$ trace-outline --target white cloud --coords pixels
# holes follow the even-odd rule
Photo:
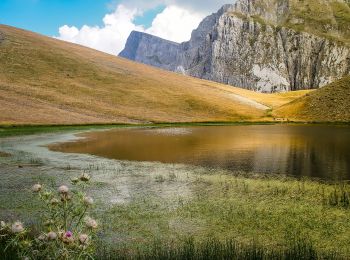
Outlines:
[[[203,15],[208,15],[219,10],[219,8],[225,4],[232,4],[237,0],[179,0],[149,0],[145,1],[139,0],[122,0],[122,4],[128,7],[133,7],[137,6],[142,9],[150,9],[162,5],[166,6],[173,5],[183,8],[187,10],[202,14]]]
[[[80,29],[73,26],[70,27],[66,25],[59,28],[59,36],[56,38],[63,40],[79,44],[112,54],[117,55],[124,47],[127,38],[132,30],[144,31],[143,26],[136,26],[133,21],[138,13],[136,9],[131,10],[121,5],[119,5],[114,13],[108,14],[103,18],[104,26],[102,27],[85,25]]]
[[[189,40],[191,35],[192,30],[196,28],[204,17],[196,13],[192,13],[185,9],[180,8],[176,6],[169,6],[164,9],[164,11],[156,16],[152,23],[151,28],[147,29],[146,32],[153,35],[169,40],[177,42],[181,42]]]
[[[210,9],[216,6],[215,10],[220,8],[223,1],[214,1],[210,0],[194,1],[176,0],[151,0],[147,1],[133,0],[129,0],[122,4],[118,4],[114,12],[106,15],[103,20],[104,25],[102,27],[85,25],[79,29],[78,27],[65,25],[59,28],[59,34],[56,38],[62,40],[84,45],[101,51],[116,55],[124,48],[127,39],[131,31],[135,30],[145,32],[176,42],[181,42],[189,40],[192,30],[196,28],[200,22],[208,13],[203,12],[204,9]],[[165,4],[166,8],[155,17],[150,28],[146,29],[142,26],[135,25],[135,17],[142,15],[142,12],[161,4]],[[198,8],[195,10],[196,5]]]

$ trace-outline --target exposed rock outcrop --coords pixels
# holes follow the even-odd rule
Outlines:
[[[177,58],[180,44],[162,39],[151,35],[133,31],[127,41],[125,48],[119,55],[119,56],[154,66],[160,67],[172,71],[176,69],[175,65]]]
[[[294,28],[295,23],[300,22],[297,15],[291,15],[295,10],[290,6],[294,2],[290,0],[240,0],[234,5],[225,5],[216,13],[206,17],[192,34],[190,41],[179,44],[163,40],[157,37],[137,32],[131,34],[125,48],[120,56],[136,61],[200,78],[211,80],[257,91],[266,92],[284,91],[317,88],[321,87],[350,73],[350,49],[347,43],[315,33],[311,33],[307,30],[299,31]],[[346,38],[346,29],[344,34],[336,34]],[[332,33],[336,33],[333,29]]]

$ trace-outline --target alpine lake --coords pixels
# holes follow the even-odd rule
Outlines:
[[[107,129],[74,130],[4,137],[0,139],[0,219],[21,219],[32,225],[36,225],[35,217],[40,206],[30,193],[31,185],[39,182],[52,188],[62,184],[70,185],[70,179],[86,172],[93,178],[87,192],[95,199],[94,217],[100,220],[101,226],[98,236],[106,248],[118,254],[131,254],[147,249],[156,243],[175,246],[192,239],[199,243],[208,239],[226,240],[231,239],[245,245],[256,244],[268,250],[283,249],[296,240],[308,241],[320,254],[334,252],[345,258],[350,257],[350,209],[348,180],[350,180],[350,125],[269,124],[261,125],[170,126],[166,127],[118,127]]]

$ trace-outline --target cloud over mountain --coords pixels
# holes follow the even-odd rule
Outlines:
[[[130,0],[116,4],[113,12],[106,14],[103,20],[103,26],[85,25],[80,28],[68,25],[64,25],[59,28],[59,34],[56,38],[90,47],[105,52],[116,55],[122,50],[131,31],[134,30],[145,32],[176,42],[181,42],[189,40],[192,30],[196,28],[202,19],[208,14],[220,8],[224,1],[209,1],[211,0],[197,1],[169,0],[152,0],[148,1]],[[155,8],[161,5],[165,7],[161,12],[156,15],[151,24],[151,27],[147,28],[143,25],[137,25],[135,22],[136,18],[142,16],[145,11]]]

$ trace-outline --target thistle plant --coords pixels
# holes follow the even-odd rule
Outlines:
[[[29,229],[25,228],[22,222],[6,223],[1,220],[0,233],[0,239],[6,243],[5,251],[10,249],[16,252],[19,257],[25,259],[93,259],[94,243],[95,233],[98,227],[97,221],[89,216],[89,211],[93,206],[94,202],[93,198],[86,195],[85,190],[90,180],[90,176],[86,174],[82,174],[79,178],[73,178],[72,183],[74,190],[65,185],[60,186],[56,191],[46,189],[40,184],[33,185],[32,192],[42,201],[44,208],[41,218],[43,223],[39,228],[40,232],[33,236]]]

